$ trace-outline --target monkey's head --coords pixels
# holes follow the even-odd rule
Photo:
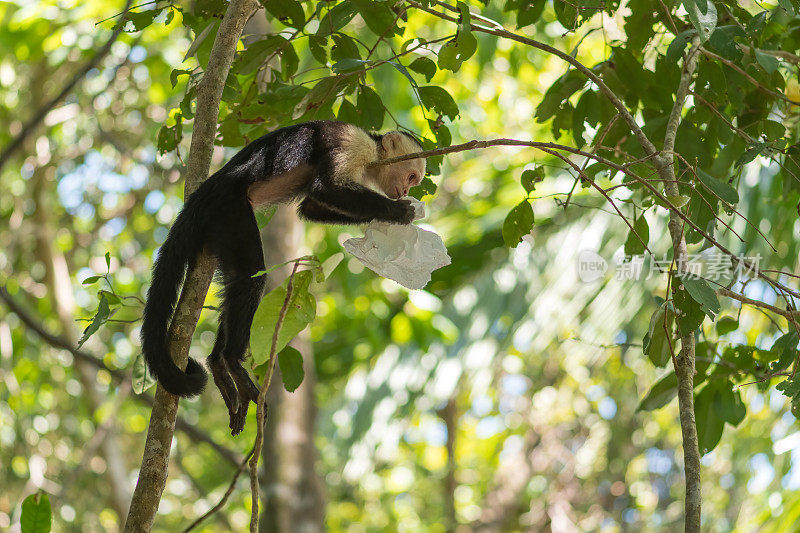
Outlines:
[[[425,159],[412,159],[378,167],[372,172],[370,177],[376,186],[389,198],[397,199],[407,195],[411,187],[419,184],[424,177],[426,166]],[[392,131],[380,136],[377,140],[378,153],[379,159],[387,159],[399,156],[422,151],[422,146],[411,135],[398,131]]]

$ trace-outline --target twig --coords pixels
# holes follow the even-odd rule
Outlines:
[[[800,319],[800,311],[782,309],[767,303],[749,298],[725,288],[716,289],[717,294],[734,299],[742,303],[769,310],[786,318]]]
[[[0,153],[0,171],[5,165],[17,149],[21,146],[40,124],[51,110],[68,94],[72,91],[91,69],[95,68],[110,51],[112,46],[119,36],[125,23],[124,19],[133,1],[127,0],[122,13],[123,17],[106,42],[88,62],[78,70],[75,74],[54,97],[44,103],[24,125],[21,130],[7,146]]]
[[[263,442],[263,430],[266,419],[265,405],[266,397],[274,371],[279,333],[286,315],[293,291],[293,280],[299,266],[299,262],[295,262],[287,284],[286,295],[278,317],[273,335],[267,367],[266,375],[258,396],[256,417],[257,421],[257,432],[253,450],[260,450]],[[257,533],[259,501],[258,464],[260,453],[254,453],[249,460],[250,472],[251,502],[251,510],[250,529],[251,533]]]
[[[254,447],[239,465],[225,493],[217,504],[199,517],[183,530],[183,533],[186,533],[192,530],[207,518],[214,514],[223,508],[228,499],[233,492],[237,481],[247,465],[249,460],[254,454],[256,448]]]
[[[760,90],[765,93],[795,105],[800,105],[800,102],[793,100],[778,92],[772,90],[766,87],[740,67],[733,62],[708,50],[701,46],[700,50],[703,55],[720,62],[731,68],[744,77],[753,85]]]
[[[748,261],[736,255],[696,224],[655,187],[649,181],[634,173],[626,166],[618,164],[602,156],[564,145],[554,143],[501,138],[481,141],[474,140],[461,144],[419,152],[373,162],[368,167],[380,166],[406,160],[422,158],[496,146],[520,146],[536,148],[541,150],[545,148],[564,151],[591,158],[604,164],[608,167],[629,176],[649,189],[652,194],[659,199],[666,208],[675,213],[690,227],[737,263],[756,273],[757,276],[774,287],[779,288],[794,296],[800,297],[800,292],[784,285],[780,282],[766,275]],[[663,179],[664,182],[675,181],[674,175],[670,174],[668,178]],[[666,165],[672,165],[667,160]]]

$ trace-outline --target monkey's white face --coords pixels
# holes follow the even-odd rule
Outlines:
[[[393,199],[398,199],[408,195],[410,188],[419,184],[424,177],[426,165],[424,159],[413,159],[379,167],[372,177],[375,183],[386,196]],[[390,132],[381,137],[380,158],[387,159],[421,151],[420,147],[407,136],[399,132]]]

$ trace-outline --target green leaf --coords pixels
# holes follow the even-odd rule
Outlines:
[[[273,35],[263,39],[252,43],[243,51],[239,55],[237,62],[239,63],[238,74],[242,75],[251,73],[255,71],[262,65],[269,55],[274,53],[278,48],[286,45],[287,41],[282,36]]]
[[[338,61],[331,66],[333,71],[338,73],[353,72],[357,70],[362,70],[371,62],[363,60],[352,58],[345,58]]]
[[[737,191],[729,184],[718,180],[701,169],[697,168],[697,175],[701,183],[707,187],[710,191],[722,200],[730,204],[734,205],[739,202],[739,196]]]
[[[106,252],[105,255],[105,261],[107,265],[107,269],[111,270],[110,269],[110,252]]]
[[[151,9],[151,10],[136,12],[130,12],[126,15],[127,19],[131,22],[132,26],[130,29],[125,29],[126,34],[140,31],[151,25],[155,17],[161,13],[161,10],[157,9]]]
[[[770,120],[764,120],[762,123],[762,129],[768,140],[773,141],[781,138],[786,135],[786,130],[785,126],[781,123],[776,121]]]
[[[303,358],[301,353],[291,346],[287,346],[277,354],[278,360],[285,389],[289,392],[294,392],[300,385],[304,378]]]
[[[575,3],[561,0],[556,0],[553,5],[557,20],[566,30],[574,29],[577,25],[578,11]]]
[[[337,114],[337,119],[340,121],[358,125],[360,121],[358,111],[354,105],[350,101],[345,98],[343,98],[341,102],[340,107]]]
[[[771,370],[775,372],[788,368],[797,358],[797,350],[800,340],[796,331],[790,331],[777,339],[771,348],[770,351],[775,353],[779,360],[771,366]]]
[[[78,342],[77,348],[80,348],[88,339],[92,335],[107,321],[110,316],[110,312],[109,303],[104,294],[101,294],[97,310],[91,322],[85,329],[82,336]]]
[[[337,252],[331,256],[321,263],[321,269],[323,273],[324,279],[328,279],[332,273],[344,258],[344,252]]]
[[[288,278],[282,285],[273,290],[263,298],[256,312],[251,328],[251,335],[250,346],[255,364],[260,365],[266,363],[269,357],[273,337],[280,312],[286,298]],[[279,333],[276,350],[280,351],[292,339],[314,320],[316,312],[316,303],[312,294],[307,291],[314,275],[311,271],[305,270],[294,274],[293,291],[287,310],[284,321]]]
[[[426,81],[430,82],[437,70],[436,63],[427,57],[417,57],[408,67],[408,68],[425,76]]]
[[[718,391],[716,400],[718,405],[717,412],[721,419],[735,427],[743,420],[746,415],[746,408],[743,404],[739,390],[734,390],[734,384],[729,380],[723,380],[716,383]]]
[[[739,158],[736,162],[734,166],[742,166],[752,161],[759,155],[763,152],[766,147],[765,143],[758,142],[751,145]]]
[[[720,403],[718,400],[718,391],[713,382],[709,382],[695,397],[695,414],[700,453],[704,454],[714,449],[721,438],[724,426],[724,421],[718,414],[718,408]]]
[[[424,177],[420,184],[410,189],[410,196],[411,196],[419,200],[428,195],[434,195],[437,190],[437,186],[429,177]]]
[[[360,55],[358,47],[355,41],[351,37],[341,34],[332,35],[334,44],[331,50],[331,61],[339,61],[346,58],[353,58],[360,59]]]
[[[154,376],[149,375],[143,354],[140,352],[137,356],[134,362],[132,372],[132,390],[137,394],[141,394],[143,393],[157,382]]]
[[[663,205],[660,199],[656,197],[655,202],[662,206],[666,208],[670,208],[670,204],[675,207],[680,208],[686,205],[690,201],[690,197],[683,195],[666,195],[665,197],[669,203],[667,204]]]
[[[534,216],[530,202],[525,199],[512,209],[507,216],[504,222],[502,230],[502,234],[504,242],[508,247],[516,247],[522,239],[522,237],[530,233],[533,227],[534,221]]]
[[[118,305],[121,304],[121,299],[115,294],[106,290],[99,290],[98,293],[98,297],[105,297],[108,301],[110,306]]]
[[[719,317],[716,323],[716,330],[719,335],[724,335],[731,332],[736,330],[739,326],[739,322],[735,318],[724,316],[726,317]]]
[[[755,48],[755,56],[757,61],[768,74],[773,74],[777,69],[779,65],[778,58],[770,54],[765,53]]]
[[[46,533],[51,530],[52,514],[48,495],[41,491],[26,497],[22,504],[21,509],[20,525],[22,533]]]
[[[460,69],[462,63],[471,57],[477,49],[477,40],[471,32],[467,32],[459,31],[454,39],[447,42],[440,50],[438,56],[438,65],[440,69],[456,72]]]
[[[187,75],[191,76],[192,70],[186,69],[172,69],[170,76],[170,81],[173,88],[177,85],[178,78],[181,75]]]
[[[674,279],[676,286],[673,292],[673,301],[676,312],[676,323],[678,327],[678,335],[683,336],[690,335],[700,327],[705,317],[702,306],[690,296],[689,292],[676,281],[679,277]]]
[[[96,274],[95,276],[91,276],[87,278],[82,281],[82,285],[88,285],[92,284],[96,282],[100,279],[104,277]]]
[[[574,93],[583,87],[586,83],[586,79],[584,75],[575,70],[570,70],[552,84],[545,94],[536,111],[535,116],[537,122],[544,122],[554,115],[566,100]]]
[[[679,277],[683,285],[690,295],[697,303],[701,304],[708,315],[713,319],[715,315],[720,312],[720,304],[714,291],[704,279],[688,275],[684,275]]]
[[[371,0],[350,0],[357,8],[369,29],[375,34],[379,36],[398,34],[402,34],[403,30],[397,26],[395,14],[388,8],[388,3]]]
[[[458,107],[451,94],[441,87],[437,86],[424,86],[419,88],[419,95],[422,102],[426,108],[431,109],[440,114],[444,115],[453,120],[458,116],[459,112]]]
[[[531,193],[535,188],[535,185],[544,180],[544,167],[537,167],[533,169],[528,169],[523,171],[520,180],[522,186],[527,193]]]
[[[629,235],[625,243],[624,248],[625,254],[629,256],[634,255],[640,255],[644,253],[649,240],[649,226],[643,213],[639,218],[634,221],[633,225],[633,229],[629,231]]]
[[[286,25],[299,29],[303,27],[305,20],[305,13],[300,3],[295,0],[258,0],[269,13]]]
[[[418,87],[418,85],[405,66],[397,62],[393,61],[389,61],[390,65],[402,74],[408,79],[412,87]]]
[[[322,37],[333,34],[352,20],[358,11],[356,5],[352,2],[345,1],[337,4],[327,12],[320,22],[316,35]]]
[[[712,0],[684,0],[683,4],[686,10],[690,20],[699,33],[701,43],[708,40],[716,27],[717,21],[717,10]]]
[[[673,324],[675,316],[670,303],[665,302],[652,314],[648,331],[643,343],[643,351],[654,365],[658,367],[663,367],[670,361],[675,344],[675,340],[672,333],[673,329]]]
[[[357,102],[357,110],[361,118],[360,122],[366,129],[375,130],[380,129],[384,121],[385,109],[380,96],[370,87],[364,85],[360,86]]]
[[[677,394],[677,378],[675,372],[670,372],[653,385],[638,405],[637,411],[650,411],[661,408],[669,403]]]
[[[309,38],[309,49],[312,55],[319,63],[324,64],[327,62],[327,53],[326,48],[327,42],[327,38],[316,35],[311,35]]]
[[[697,30],[691,29],[692,30],[687,30],[680,33],[672,40],[666,52],[666,58],[669,63],[677,63],[678,61],[683,55],[686,46],[697,33]]]
[[[210,22],[196,37],[192,43],[184,56],[183,61],[186,61],[188,58],[193,56],[197,51],[204,41],[216,26],[216,22]]]
[[[546,2],[545,0],[539,0],[527,1],[528,0],[522,2],[517,12],[517,28],[521,28],[532,24],[538,21],[542,13],[543,13]]]
[[[335,99],[338,94],[339,77],[327,77],[318,82],[303,98],[295,107],[292,114],[292,118],[296,120],[302,117],[307,113],[317,111],[325,104]]]
[[[254,212],[257,224],[259,229],[263,229],[269,222],[276,212],[277,210],[277,205],[272,205],[265,208],[256,210]]]

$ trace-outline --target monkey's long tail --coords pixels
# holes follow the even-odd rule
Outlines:
[[[145,306],[141,334],[143,355],[149,369],[159,382],[168,392],[183,397],[195,396],[201,393],[207,381],[206,373],[198,362],[190,358],[184,372],[173,361],[169,351],[168,338],[168,327],[174,311],[187,266],[194,261],[200,250],[205,226],[200,209],[201,203],[195,195],[190,196],[169,232],[167,239],[161,247],[154,266],[152,280]]]

